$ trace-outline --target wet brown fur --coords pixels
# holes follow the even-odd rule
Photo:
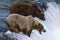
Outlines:
[[[44,14],[43,10],[38,8],[36,4],[32,3],[28,3],[20,2],[16,2],[10,6],[10,14],[17,13],[21,15],[28,16],[28,15],[32,15],[33,17],[37,17],[43,20],[45,20]]]
[[[31,15],[27,16],[23,16],[18,14],[12,14],[10,15],[6,18],[6,22],[8,26],[8,29],[13,32],[17,32],[17,33],[21,31],[23,31],[23,33],[29,36],[30,36],[32,30],[35,29],[39,31],[41,35],[42,29],[44,29],[45,30],[42,24],[35,20],[34,19]]]

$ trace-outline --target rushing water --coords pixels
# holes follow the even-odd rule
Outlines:
[[[9,11],[7,9],[10,5],[10,1],[6,0],[8,1],[1,0],[0,3],[0,8],[6,8],[4,10],[0,10],[0,31],[4,31],[5,32],[5,30],[8,32],[5,33],[4,33],[0,32],[0,40],[60,40],[60,7],[58,6],[59,5],[54,2],[48,2],[47,5],[48,7],[46,11],[44,11],[45,16],[46,20],[44,21],[41,20],[37,18],[34,18],[43,24],[46,30],[46,33],[42,33],[42,34],[41,36],[37,30],[33,30],[30,37],[27,36],[22,33],[23,32],[17,33],[13,33],[9,31],[7,31],[6,26],[6,24],[4,22],[5,18],[9,15]],[[19,1],[20,0],[18,0],[18,1]],[[36,1],[37,1],[38,0],[36,0]],[[51,1],[52,0],[50,0],[50,1]]]
[[[46,29],[46,33],[42,33],[42,34],[41,36],[37,30],[33,30],[30,37],[28,37],[21,32],[19,33],[13,33],[9,32],[5,33],[6,35],[9,34],[11,38],[12,37],[17,38],[17,40],[60,40],[60,10],[58,4],[57,4],[54,2],[49,2],[51,3],[47,3],[48,9],[44,12],[46,20],[44,21],[40,20],[36,18],[35,19],[42,23]],[[12,35],[14,36],[11,36]]]

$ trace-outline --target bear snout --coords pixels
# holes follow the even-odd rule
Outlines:
[[[44,21],[45,19],[46,18],[41,19]]]
[[[44,29],[41,30],[44,32],[46,32],[46,30]]]

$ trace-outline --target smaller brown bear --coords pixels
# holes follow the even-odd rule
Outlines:
[[[39,9],[37,5],[33,3],[28,3],[20,2],[16,2],[10,6],[10,14],[17,13],[21,15],[28,16],[28,15],[32,15],[33,17],[37,17],[41,19],[41,20],[45,20],[44,13],[42,9]]]
[[[8,29],[13,32],[17,32],[17,33],[21,31],[23,31],[23,33],[29,36],[30,36],[32,30],[35,29],[39,31],[41,35],[42,30],[44,33],[46,31],[43,26],[42,24],[35,20],[34,19],[31,15],[27,16],[23,16],[18,14],[13,14],[9,15],[6,19],[6,22],[8,26]]]

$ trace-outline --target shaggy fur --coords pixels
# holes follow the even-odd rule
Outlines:
[[[39,31],[41,35],[42,30],[44,33],[46,31],[43,26],[43,25],[38,22],[39,21],[34,20],[34,19],[31,15],[27,16],[23,16],[18,14],[13,14],[9,15],[6,19],[6,22],[8,26],[8,29],[13,32],[17,32],[17,33],[21,31],[23,31],[23,33],[29,36],[30,36],[32,30],[35,29]]]
[[[21,15],[28,16],[28,15],[32,15],[33,17],[37,17],[41,19],[41,20],[45,20],[44,14],[43,10],[38,8],[36,4],[30,3],[17,2],[16,2],[10,6],[10,14],[17,13]]]

